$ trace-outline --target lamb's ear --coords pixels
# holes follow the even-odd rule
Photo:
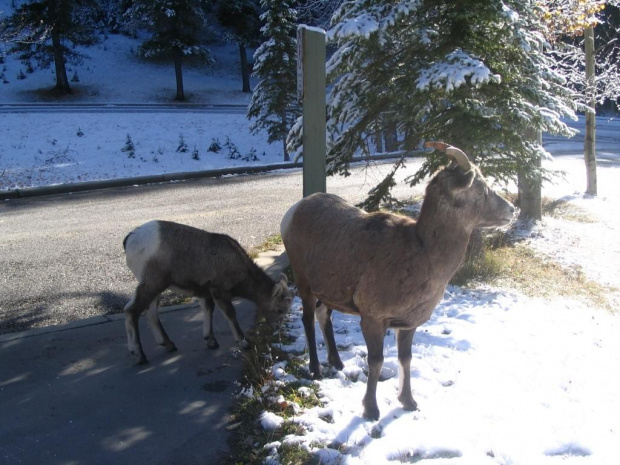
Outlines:
[[[280,276],[280,280],[277,281],[274,285],[272,289],[272,297],[279,297],[283,295],[287,292],[288,288],[286,278],[286,276],[284,276],[284,281]]]

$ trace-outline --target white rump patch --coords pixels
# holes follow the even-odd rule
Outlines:
[[[149,259],[155,255],[160,247],[160,229],[159,222],[155,220],[144,224],[135,229],[130,235],[126,243],[126,259],[127,265],[137,279],[141,281],[144,268]]]
[[[286,234],[289,229],[295,212],[301,200],[292,205],[289,209],[285,214],[282,219],[280,227],[281,235],[282,239],[284,240]]]

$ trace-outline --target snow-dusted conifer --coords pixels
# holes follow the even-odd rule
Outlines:
[[[459,147],[472,156],[485,172],[503,180],[513,179],[519,170],[525,169],[529,176],[541,176],[533,161],[545,153],[542,146],[527,139],[526,128],[533,127],[550,133],[568,133],[569,129],[559,118],[564,115],[574,116],[571,102],[561,77],[553,70],[552,63],[544,51],[546,46],[538,1],[461,0],[457,1],[360,0],[343,3],[334,16],[328,39],[338,47],[328,62],[328,81],[332,86],[328,101],[328,173],[346,173],[352,156],[373,151],[375,140],[388,130],[397,134],[396,149],[408,154],[417,149],[423,140],[442,140]],[[417,183],[444,162],[444,158],[431,154],[410,182]],[[296,151],[300,146],[300,124],[296,124],[289,137],[289,150]]]
[[[289,160],[289,154],[286,148],[286,137],[291,127],[298,116],[296,88],[296,12],[293,7],[295,0],[262,0],[261,5],[264,11],[260,18],[264,25],[261,30],[265,40],[254,54],[254,75],[260,79],[254,90],[251,103],[248,110],[248,119],[255,119],[251,127],[254,134],[265,129],[268,134],[268,142],[272,143],[278,141],[282,141],[285,161]]]
[[[96,0],[32,0],[27,2],[21,2],[14,10],[12,15],[8,17],[2,31],[2,40],[10,44],[9,53],[18,55],[23,62],[35,61],[41,69],[49,68],[53,63],[56,77],[56,91],[62,94],[70,93],[71,89],[67,75],[66,64],[80,64],[86,56],[76,50],[76,45],[87,46],[96,43],[97,39],[93,29]]]
[[[185,57],[192,56],[200,58],[209,65],[213,63],[213,59],[209,51],[201,43],[208,29],[208,24],[206,11],[210,3],[205,0],[138,0],[131,3],[125,12],[125,17],[128,24],[134,27],[145,26],[152,32],[151,38],[145,41],[138,50],[138,54],[144,57],[159,57],[170,58],[174,62],[177,87],[176,100],[185,101],[185,96],[183,82],[182,66]]]

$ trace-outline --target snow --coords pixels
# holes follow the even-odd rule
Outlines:
[[[491,73],[490,69],[485,66],[483,62],[470,56],[461,50],[456,50],[446,56],[446,61],[439,63],[433,63],[428,69],[422,70],[416,84],[417,89],[423,91],[441,88],[444,88],[446,92],[450,92],[465,84],[468,78],[472,85],[479,86],[488,82],[492,82],[499,83],[501,79],[499,75]]]

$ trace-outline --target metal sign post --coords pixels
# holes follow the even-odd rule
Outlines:
[[[317,28],[300,25],[297,31],[298,63],[298,89],[303,110],[303,193],[304,197],[316,192],[326,192],[326,71],[325,67],[326,59],[326,35],[324,30]]]

